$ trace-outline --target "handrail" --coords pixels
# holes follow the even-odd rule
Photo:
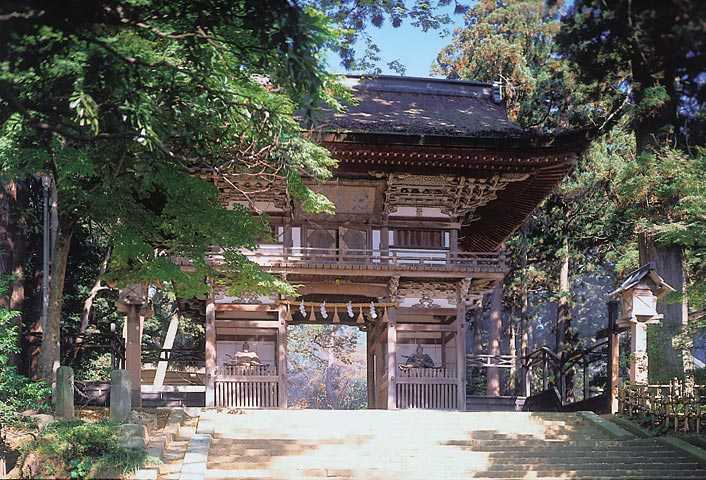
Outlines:
[[[526,382],[530,382],[530,374],[533,367],[541,364],[542,370],[542,386],[545,391],[549,386],[549,372],[553,371],[562,402],[567,401],[567,388],[566,381],[571,369],[580,364],[583,368],[584,389],[583,394],[584,400],[589,398],[590,392],[588,380],[588,367],[595,362],[607,357],[607,352],[598,351],[608,347],[608,340],[606,339],[585,349],[576,351],[568,355],[564,354],[559,355],[545,345],[541,347],[522,358],[522,367],[525,373]],[[531,389],[529,383],[527,389],[528,394]]]
[[[499,253],[491,252],[458,252],[447,250],[436,250],[401,248],[392,247],[385,249],[353,249],[337,247],[330,248],[308,247],[285,247],[281,245],[264,244],[252,249],[242,251],[250,260],[264,265],[289,264],[299,264],[304,266],[308,263],[355,264],[364,264],[403,266],[417,265],[422,266],[442,267],[447,266],[485,268],[502,271],[507,268],[507,258],[504,252]],[[208,256],[210,260],[217,263],[223,260],[223,250],[219,248],[213,248]]]

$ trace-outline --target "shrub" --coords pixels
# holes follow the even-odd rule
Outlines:
[[[49,476],[73,478],[116,477],[130,473],[142,466],[149,458],[146,452],[140,449],[129,449],[121,446],[118,431],[118,425],[109,421],[90,423],[79,421],[64,421],[53,423],[46,427],[38,438],[25,447],[23,451],[25,455],[23,469],[24,475],[42,478]]]
[[[11,356],[19,352],[19,330],[16,322],[17,312],[0,307],[0,425],[16,424],[23,419],[18,415],[22,410],[32,409],[43,410],[48,408],[51,395],[51,388],[44,382],[33,382],[28,378],[17,373],[15,367],[10,364]],[[0,296],[5,292],[6,282],[0,281]]]

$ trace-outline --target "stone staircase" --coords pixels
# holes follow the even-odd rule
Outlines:
[[[366,411],[275,410],[271,411],[246,411],[239,414],[229,414],[206,411],[199,420],[197,436],[208,453],[201,466],[192,466],[201,479],[363,479],[367,480],[478,479],[593,479],[599,480],[706,479],[706,466],[690,455],[659,440],[638,438],[592,414],[582,413],[473,412],[444,412],[419,410],[389,411],[370,410]]]

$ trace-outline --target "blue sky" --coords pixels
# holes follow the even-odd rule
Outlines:
[[[453,30],[463,24],[463,15],[455,15],[450,15],[454,24],[446,27],[446,33],[442,29],[425,32],[406,21],[398,28],[393,28],[388,21],[380,28],[370,26],[367,31],[380,48],[380,56],[382,60],[380,66],[384,74],[398,75],[387,68],[387,62],[397,60],[406,67],[405,75],[427,77],[431,75],[431,66],[439,51],[450,43]],[[328,60],[330,72],[339,73],[364,73],[362,72],[345,72],[337,55],[332,53]]]

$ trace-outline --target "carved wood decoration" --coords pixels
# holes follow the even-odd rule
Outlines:
[[[441,298],[446,299],[451,303],[456,303],[457,295],[456,282],[414,281],[404,281],[400,283],[397,294],[399,298],[421,298],[420,303],[425,307],[431,307],[434,298]]]
[[[451,217],[470,217],[476,209],[487,204],[497,198],[497,192],[506,188],[509,183],[522,181],[528,178],[529,174],[502,173],[486,178],[478,178],[455,176],[444,176],[418,175],[393,173],[388,175],[385,196],[385,208],[387,214],[394,213],[402,206],[419,208],[424,207],[435,207]]]
[[[289,211],[291,203],[283,181],[276,181],[262,176],[245,174],[223,174],[214,178],[213,181],[217,188],[219,193],[219,199],[225,206],[230,206],[236,203],[244,203],[257,211],[255,203],[270,204],[275,208],[284,211]]]

